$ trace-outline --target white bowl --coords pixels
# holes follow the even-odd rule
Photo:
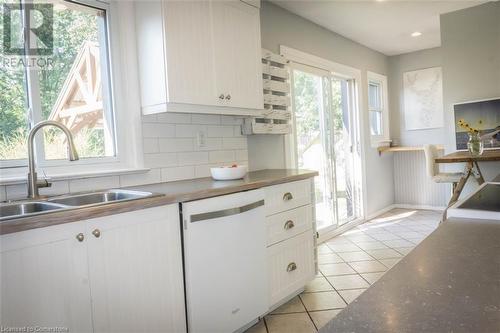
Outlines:
[[[215,167],[210,169],[212,177],[215,180],[234,180],[244,178],[247,172],[247,167],[245,166],[238,166],[236,167]]]

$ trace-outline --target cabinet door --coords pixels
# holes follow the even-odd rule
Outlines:
[[[91,300],[88,274],[87,251],[86,239],[80,242],[76,237],[79,233],[84,233],[85,225],[81,222],[30,230],[0,236],[0,264],[1,326],[6,327],[61,327],[68,328],[70,332],[92,332]]]
[[[115,215],[88,221],[88,234],[89,270],[91,284],[94,326],[95,332],[186,332],[180,226],[178,205],[170,205]]]
[[[206,105],[218,105],[219,101],[215,86],[213,44],[211,27],[212,23],[210,5],[209,1],[164,1],[165,49],[166,54],[168,85],[168,103],[182,103]]]
[[[268,247],[268,263],[270,300],[270,306],[274,305],[286,297],[302,288],[315,277],[314,247],[313,236],[311,230],[306,232],[284,241]]]
[[[259,9],[239,1],[212,1],[213,32],[215,61],[215,69],[217,92],[226,96],[221,105],[233,107],[263,109],[263,103],[260,28]]]

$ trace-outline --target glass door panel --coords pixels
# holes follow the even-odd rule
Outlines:
[[[357,137],[354,102],[355,90],[354,80],[335,77],[331,73],[307,66],[294,64],[293,69],[293,97],[294,119],[294,133],[293,137],[295,157],[295,165],[299,168],[314,170],[318,171],[319,176],[315,178],[316,213],[317,227],[319,231],[328,231],[336,228],[359,217],[359,198],[361,191],[357,182],[359,166],[356,166],[355,159]]]
[[[331,109],[333,121],[334,162],[335,170],[335,188],[336,208],[338,225],[344,224],[356,218],[356,208],[355,176],[354,157],[353,155],[355,138],[352,123],[351,111],[349,93],[350,83],[347,79],[332,78],[331,83],[332,98]]]
[[[333,225],[335,220],[334,210],[333,185],[333,178],[330,154],[330,147],[324,143],[327,135],[324,116],[325,114],[324,110],[325,102],[324,97],[323,78],[319,75],[299,70],[293,70],[293,92],[294,100],[296,161],[298,168],[313,170],[319,171],[319,176],[315,177],[316,219],[318,229],[322,229],[329,226]]]

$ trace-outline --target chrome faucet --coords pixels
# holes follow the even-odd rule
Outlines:
[[[68,145],[68,155],[70,161],[75,161],[79,159],[78,154],[76,148],[74,144],[73,137],[71,133],[67,127],[62,124],[55,121],[42,121],[35,125],[30,131],[28,137],[28,165],[29,169],[28,176],[28,197],[34,199],[39,197],[39,187],[49,187],[50,183],[46,181],[38,183],[37,176],[35,165],[34,152],[34,142],[35,134],[42,128],[48,126],[54,126],[62,130],[66,136]]]

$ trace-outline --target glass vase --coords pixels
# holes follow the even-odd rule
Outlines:
[[[478,156],[482,154],[484,149],[484,146],[479,134],[480,133],[469,133],[469,139],[467,145],[469,152],[474,156]]]

